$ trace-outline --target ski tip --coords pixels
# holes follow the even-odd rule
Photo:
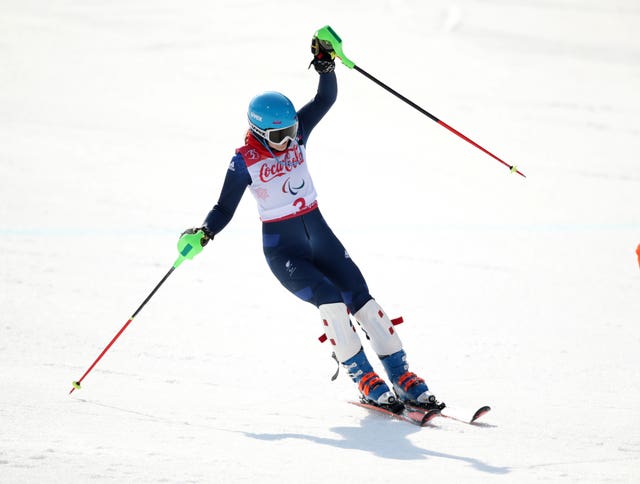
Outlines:
[[[471,423],[475,422],[478,419],[487,413],[491,410],[491,406],[483,406],[478,409],[474,414],[470,422]]]
[[[425,412],[421,420],[421,425],[424,426],[433,420],[433,419],[441,414],[441,411],[438,409],[435,409]]]

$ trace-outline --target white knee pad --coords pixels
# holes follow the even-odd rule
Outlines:
[[[361,348],[361,342],[350,320],[347,308],[344,303],[332,303],[319,306],[321,316],[326,334],[333,347],[333,349],[339,362],[341,363],[353,357]]]
[[[390,319],[374,299],[371,299],[354,315],[355,317],[369,337],[374,351],[380,356],[386,356],[397,352],[402,349],[402,343]]]

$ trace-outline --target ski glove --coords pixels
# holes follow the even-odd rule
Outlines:
[[[202,235],[200,242],[202,247],[206,246],[209,241],[214,238],[212,234],[204,227],[192,227],[194,228],[189,228],[182,232],[181,237],[185,235],[189,235],[196,234],[201,231]]]
[[[311,47],[311,51],[314,57],[309,66],[313,65],[316,71],[321,74],[326,73],[333,72],[335,68],[335,52],[330,42],[319,40],[315,35],[312,39]]]

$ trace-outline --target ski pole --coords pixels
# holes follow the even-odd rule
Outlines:
[[[149,301],[168,278],[186,259],[190,260],[202,251],[208,240],[202,230],[192,230],[192,233],[186,232],[182,234],[178,242],[178,247],[179,255],[173,265],[124,325],[103,350],[82,376],[80,379],[72,382],[72,387],[69,393],[70,395],[75,390],[81,389],[81,383],[84,379],[93,369],[138,314]]]
[[[327,25],[316,32],[316,37],[321,41],[329,42],[331,45],[336,55],[346,67],[355,70],[380,86],[406,103],[440,125],[509,168],[511,173],[516,173],[526,178],[524,174],[518,170],[515,165],[511,165],[495,155],[474,141],[441,120],[418,105],[382,82],[358,66],[344,55],[342,47],[342,40],[332,28]]]

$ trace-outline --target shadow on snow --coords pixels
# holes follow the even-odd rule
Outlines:
[[[510,472],[510,468],[493,466],[476,458],[461,456],[425,449],[415,445],[407,438],[412,434],[419,432],[429,432],[429,427],[423,428],[396,421],[382,422],[374,416],[366,416],[359,427],[334,427],[329,429],[340,436],[340,438],[330,438],[298,433],[285,433],[277,434],[242,432],[248,437],[260,440],[271,441],[290,439],[298,439],[342,449],[358,450],[370,453],[382,458],[402,460],[418,460],[432,458],[448,459],[465,463],[481,472],[496,474],[506,474]],[[384,434],[384,438],[380,438],[380,434]]]

